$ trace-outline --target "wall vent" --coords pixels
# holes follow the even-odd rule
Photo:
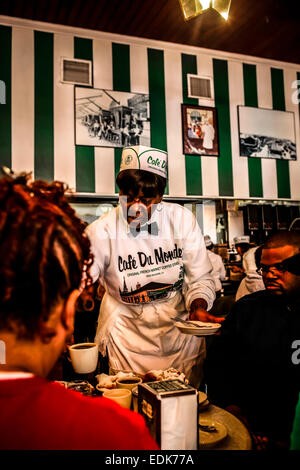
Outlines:
[[[61,63],[61,82],[64,83],[81,85],[92,86],[92,65],[91,61],[86,60],[72,59],[62,58]]]
[[[196,98],[212,100],[214,99],[213,92],[213,88],[212,77],[206,76],[200,76],[188,74],[187,78],[188,84],[188,96],[192,98]]]

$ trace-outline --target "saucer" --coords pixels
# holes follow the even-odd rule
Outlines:
[[[199,420],[199,424],[206,426],[214,426],[217,430],[217,432],[209,432],[203,431],[199,428],[199,448],[209,448],[213,447],[224,439],[225,439],[228,433],[225,425],[217,421],[209,419],[202,419],[200,415]]]

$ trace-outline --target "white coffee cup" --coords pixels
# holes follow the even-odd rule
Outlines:
[[[142,383],[142,379],[139,377],[133,377],[127,376],[129,377],[123,377],[116,380],[116,387],[120,389],[126,389],[131,390],[139,384]]]
[[[127,389],[110,389],[108,390],[103,392],[103,397],[108,398],[116,402],[120,405],[126,408],[130,409],[132,396],[131,391]]]
[[[87,374],[95,371],[97,367],[98,361],[98,347],[96,343],[80,343],[69,346],[69,351],[72,364],[75,372],[81,374]]]

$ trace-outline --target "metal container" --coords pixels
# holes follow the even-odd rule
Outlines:
[[[138,411],[144,418],[152,436],[163,450],[194,450],[198,449],[198,391],[189,385],[177,379],[173,380],[168,380],[143,383],[138,386]]]

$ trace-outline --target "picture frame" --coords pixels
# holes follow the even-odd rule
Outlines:
[[[141,145],[150,146],[150,116],[149,95],[140,93],[113,91],[115,90],[100,89],[74,86],[74,95],[75,145],[99,147],[121,148],[130,145]]]
[[[271,159],[297,160],[295,122],[295,117],[293,112],[276,110],[264,108],[258,108],[246,106],[238,106],[238,117],[239,139],[240,157],[266,158]]]
[[[217,125],[217,111],[214,107],[183,104],[181,105],[182,117],[182,129],[183,153],[187,155],[219,156],[218,130]]]

